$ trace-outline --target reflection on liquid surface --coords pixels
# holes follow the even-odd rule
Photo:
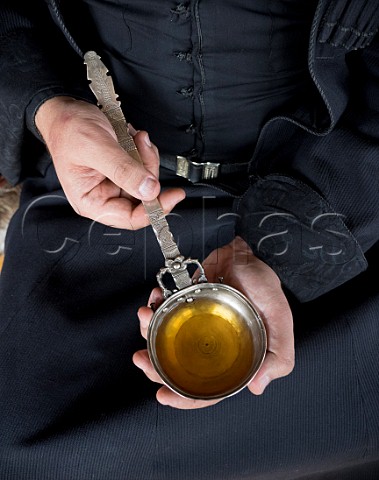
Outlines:
[[[244,383],[250,374],[254,359],[254,348],[252,334],[239,314],[228,305],[202,298],[196,300],[191,303],[184,303],[179,305],[170,312],[163,321],[157,333],[156,342],[156,349],[157,357],[161,367],[171,381],[187,394],[198,396],[212,396],[221,395],[233,390],[239,385]]]

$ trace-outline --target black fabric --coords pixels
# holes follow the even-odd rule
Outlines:
[[[177,411],[157,404],[154,395],[156,388],[131,362],[133,351],[144,346],[136,316],[137,306],[146,303],[149,290],[155,283],[155,273],[162,264],[162,257],[150,229],[110,236],[114,231],[77,216],[69,206],[50,166],[46,180],[26,181],[21,208],[12,221],[7,240],[7,251],[0,284],[0,431],[0,477],[6,480],[65,480],[92,479],[133,480],[254,479],[339,478],[340,471],[364,472],[379,456],[378,396],[378,322],[379,294],[376,276],[379,250],[376,246],[368,254],[370,268],[346,286],[305,305],[291,299],[295,320],[297,365],[292,375],[271,384],[261,398],[244,391],[212,408],[191,412]],[[233,213],[231,198],[211,189],[187,187],[187,198],[169,221],[185,255],[206,254],[219,244],[232,238],[235,216],[222,214]],[[15,293],[15,271],[21,272]],[[200,209],[206,196],[206,209]]]
[[[265,26],[266,31],[250,31],[261,40],[272,37],[272,52],[264,41],[254,53],[265,59],[268,52],[275,73],[287,86],[285,72],[306,95],[285,91],[274,109],[249,121],[243,99],[239,105],[236,84],[231,90],[234,103],[218,113],[211,97],[220,94],[216,88],[208,92],[206,112],[202,110],[198,88],[204,88],[204,73],[218,80],[217,72],[227,70],[224,79],[238,80],[241,73],[259,71],[241,42],[236,52],[224,40],[246,32],[246,13],[251,14],[252,2],[238,0],[239,14],[225,1],[231,23],[225,37],[219,1],[162,2],[142,1],[105,3],[85,1],[77,11],[75,0],[55,2],[4,0],[0,7],[0,116],[0,171],[15,183],[25,178],[21,208],[12,220],[7,237],[4,268],[0,278],[0,478],[6,480],[191,480],[222,479],[293,480],[363,479],[374,480],[378,477],[379,441],[378,327],[379,289],[376,277],[379,264],[377,191],[378,125],[378,1],[320,0],[311,25],[312,2],[285,1],[255,2],[265,15],[254,27]],[[156,388],[132,363],[133,352],[144,346],[136,315],[138,306],[145,304],[163,259],[150,229],[115,232],[76,215],[68,205],[34,125],[34,112],[43,101],[55,95],[69,95],[94,101],[86,86],[82,61],[66,40],[72,33],[81,49],[88,47],[83,11],[105,21],[104,44],[91,27],[90,37],[113,73],[129,121],[152,132],[153,140],[172,154],[188,152],[213,161],[250,158],[250,187],[245,193],[225,194],[235,181],[230,177],[223,184],[194,186],[162,169],[162,186],[177,185],[186,188],[187,197],[168,219],[184,254],[202,259],[215,248],[233,239],[236,230],[247,238],[258,255],[263,236],[282,232],[282,223],[263,233],[251,227],[251,215],[277,214],[280,206],[297,221],[292,233],[297,247],[305,240],[312,253],[338,253],[341,237],[352,268],[334,255],[334,264],[320,263],[315,255],[308,264],[312,276],[298,275],[305,259],[289,249],[289,256],[280,258],[286,269],[278,268],[294,314],[296,343],[296,367],[293,374],[270,385],[263,397],[255,397],[246,390],[214,407],[198,411],[182,412],[158,405],[154,397]],[[158,37],[154,35],[154,18],[165,23],[167,43],[172,47],[162,66],[176,65],[144,90],[144,72],[137,67],[142,57],[157,59]],[[228,54],[202,70],[201,46],[212,45],[200,34],[213,25]],[[296,20],[296,7],[307,9],[307,20],[300,18],[290,36],[288,18]],[[320,212],[331,221],[321,229],[308,228]],[[66,38],[48,17],[48,5],[59,26],[70,29]],[[135,37],[151,39],[148,49],[133,45]],[[164,97],[159,94],[173,84],[176,71],[181,82]],[[279,185],[283,199],[270,211]],[[160,104],[172,96],[176,109]],[[168,113],[158,123],[152,112]],[[254,86],[249,77],[248,85],[241,84],[241,93]],[[268,248],[265,260],[279,258]],[[142,11],[147,17],[148,29],[140,22]],[[300,85],[292,70],[300,66]],[[297,226],[307,226],[305,239]],[[192,73],[196,79],[194,86],[188,82]],[[131,56],[134,46],[140,55]],[[244,38],[251,47],[255,41]],[[196,45],[195,53],[186,47]]]
[[[238,226],[237,231],[253,245],[256,255],[273,267],[286,287],[301,301],[309,301],[346,282],[367,268],[367,262],[359,245],[345,225],[341,214],[333,211],[329,204],[305,184],[288,176],[268,175],[262,179],[256,179],[253,188],[247,192],[242,200],[239,212],[247,229],[242,231]],[[296,212],[293,208],[295,202],[297,206]]]
[[[37,109],[45,100],[58,95],[66,95],[94,102],[93,96],[89,90],[82,61],[67,43],[58,29],[53,26],[47,7],[43,1],[31,2],[20,0],[4,0],[1,5],[0,14],[0,73],[1,83],[0,106],[0,145],[1,151],[0,172],[12,184],[18,183],[29,176],[43,173],[47,166],[44,148],[34,123],[34,117]]]
[[[276,173],[292,176],[314,188],[331,207],[331,211],[343,217],[364,252],[378,239],[375,180],[377,148],[377,44],[373,43],[379,22],[379,9],[375,0],[357,4],[349,0],[327,1],[319,0],[311,29],[308,60],[311,83],[306,81],[307,95],[293,97],[284,114],[270,119],[263,127],[256,144],[251,164],[252,181],[257,175]],[[74,52],[57,30],[52,33],[45,29],[47,11],[41,4],[35,9],[20,0],[15,4],[6,2],[0,11],[3,61],[3,122],[7,127],[1,135],[2,154],[0,171],[13,183],[32,173],[43,172],[47,164],[42,146],[29,133],[26,126],[38,137],[34,124],[34,114],[40,104],[52,96],[65,94],[94,101],[87,89],[78,86],[84,78],[83,66]],[[131,33],[126,20],[128,12],[136,20],[148,4],[128,4],[128,8],[107,3],[109,10],[99,14],[107,30],[103,34],[105,58],[116,78],[117,88],[122,94],[125,87],[131,91],[123,100],[123,105],[130,120],[141,123],[132,112],[134,99],[138,99],[136,112],[148,97],[140,77],[130,73],[125,76],[125,63],[133,70]],[[165,96],[156,96],[154,101],[148,101],[149,113],[143,110],[141,118],[158,145],[166,146],[173,154],[188,153],[195,158],[200,152],[195,144],[199,141],[204,147],[204,139],[194,123],[184,123],[184,131],[178,126],[174,136],[162,117],[158,123],[154,111],[169,112],[166,101],[163,108],[159,103]],[[47,2],[58,23],[69,20],[63,27],[65,35],[68,24],[83,47],[92,37],[96,49],[101,43],[101,35],[95,35],[97,2],[86,2],[76,11],[74,2],[68,0],[61,2]],[[287,37],[298,44],[296,35],[287,36],[281,21],[272,23],[273,31],[270,59],[271,67],[279,72],[300,66],[306,50],[294,57],[295,48],[281,39]],[[160,10],[160,18],[170,15],[170,25],[177,33],[180,26],[187,32],[189,23],[194,27],[199,26],[197,1],[178,9]],[[171,64],[182,65],[182,72],[203,72],[199,44],[195,42],[197,54],[182,48],[172,50]],[[227,141],[215,143],[224,155],[236,139],[235,132],[248,132],[239,126],[218,132]],[[279,12],[282,2],[274,0],[270,6],[259,4],[257,8],[269,9],[272,18],[296,18],[292,2],[288,11]],[[12,52],[17,51],[16,44],[25,45],[24,63],[27,67],[27,75],[20,75],[21,65]],[[234,160],[240,161],[250,148],[248,142],[241,150],[232,148]],[[172,90],[187,106],[195,104],[191,94],[184,96]],[[122,55],[107,47],[112,40],[126,50]],[[81,19],[92,12],[93,19],[83,31]],[[351,120],[338,124],[349,104]],[[343,45],[332,39],[337,31],[344,33]],[[169,118],[173,119],[185,112],[179,104]],[[70,73],[72,88],[63,82],[62,72]],[[242,217],[239,227],[241,234],[249,228]],[[200,30],[191,32],[191,40],[201,39]],[[121,21],[120,29],[115,28],[115,10]],[[190,92],[191,86],[178,85],[179,91]],[[359,189],[351,186],[355,174],[359,180]],[[364,43],[355,46],[353,38],[366,38]],[[296,23],[302,35],[307,22]],[[308,19],[314,5],[306,7]],[[295,134],[297,152],[291,145]],[[256,141],[251,130],[250,146]],[[51,34],[57,42],[46,42]],[[198,106],[202,110],[201,96],[196,94],[200,102]],[[282,135],[283,130],[291,132],[290,136]],[[274,151],[276,156],[275,161],[269,160]],[[11,142],[8,137],[9,127],[12,132]],[[150,89],[154,96],[157,84]],[[355,163],[352,152],[360,159]],[[138,32],[138,21],[132,28]],[[356,99],[354,105],[351,95],[353,91]],[[285,55],[286,49],[291,51],[291,56]],[[37,80],[30,83],[30,75]],[[154,133],[159,124],[159,135]],[[300,127],[291,131],[291,125]],[[327,136],[322,141],[318,135]],[[113,37],[120,31],[120,38]],[[338,168],[342,161],[344,169]],[[52,55],[57,50],[61,55]],[[218,156],[215,161],[224,160]]]
[[[260,256],[258,245],[268,231],[254,232],[254,239],[249,234],[252,230],[246,211],[255,214],[251,207],[259,194],[256,190],[256,179],[275,174],[288,177],[287,183],[289,187],[286,192],[286,213],[298,218],[302,209],[298,202],[301,190],[292,189],[292,178],[309,186],[314,189],[313,197],[321,196],[320,202],[311,217],[303,215],[300,222],[303,226],[312,222],[321,213],[329,213],[328,218],[338,220],[329,224],[329,228],[339,231],[338,224],[342,221],[354,237],[348,251],[355,252],[354,264],[362,266],[364,262],[361,251],[366,252],[378,239],[379,233],[378,184],[379,166],[378,162],[379,142],[378,133],[379,37],[372,37],[370,47],[361,51],[352,51],[346,56],[344,46],[337,49],[315,35],[310,45],[316,60],[311,69],[329,112],[330,123],[324,123],[323,128],[314,130],[317,135],[310,135],[305,125],[296,120],[296,116],[272,119],[263,129],[250,166],[251,186],[241,203],[241,221],[237,230],[251,245],[256,254]],[[264,257],[274,269],[286,262],[286,273],[279,267],[277,273],[292,292],[304,301],[324,291],[315,287],[323,282],[328,290],[340,284],[341,276],[334,274],[324,262],[323,255],[328,244],[324,244],[322,248],[314,251],[313,263],[321,274],[309,279],[315,286],[313,291],[297,282],[295,288],[294,279],[300,274],[299,265],[305,258],[292,253],[280,259],[272,252]],[[351,262],[344,263],[345,251],[334,259],[345,272],[343,276],[345,281],[359,273],[361,268],[351,268]],[[263,216],[273,210],[269,205],[274,202],[269,196],[260,205],[259,215]],[[271,218],[271,233],[277,232],[283,224],[281,219],[277,225]],[[313,246],[320,245],[317,233],[312,240]],[[294,244],[300,245],[303,241],[299,236]],[[322,272],[317,268],[323,263],[325,267]],[[333,244],[337,252],[339,242]],[[282,211],[278,204],[276,213]],[[303,231],[299,227],[298,236]]]
[[[337,0],[330,0],[328,10],[322,21],[319,41],[323,43],[328,43],[336,47],[341,47],[349,51],[364,48],[371,43],[378,30],[379,24],[379,12],[376,0],[362,0],[358,2],[351,0],[345,2],[341,2]],[[364,16],[359,13],[364,11]]]
[[[216,0],[186,2],[183,8],[176,10],[171,2],[158,2],[150,0],[136,0],[129,2],[86,0],[88,16],[95,25],[101,45],[102,56],[116,80],[117,88],[127,118],[137,129],[146,129],[162,153],[197,156],[203,161],[249,161],[260,130],[264,122],[275,113],[283,112],[289,104],[300,104],[311,82],[307,68],[307,42],[316,4],[315,0],[305,2],[293,0],[284,4],[280,1],[264,1],[227,0],[221,4]],[[249,22],[241,22],[241,12],[248,17]],[[75,24],[75,15],[70,15],[67,8],[67,16]],[[290,24],[292,34],[285,35]],[[283,51],[291,51],[291,55],[285,55]]]

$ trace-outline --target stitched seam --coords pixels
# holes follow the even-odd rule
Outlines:
[[[319,26],[319,30],[322,30],[327,23],[327,18],[328,18],[330,13],[334,7],[335,5],[335,0],[331,1],[321,21]],[[323,1],[320,1],[318,5],[318,7],[321,11]],[[316,15],[317,17],[317,14]]]
[[[295,186],[300,185],[302,191],[306,194],[310,192],[311,193],[316,195],[320,201],[324,203],[328,207],[330,211],[336,214],[337,221],[339,221],[340,225],[348,232],[350,237],[354,242],[359,251],[365,260],[365,256],[358,242],[352,233],[346,225],[342,220],[340,216],[334,209],[328,201],[328,200],[321,195],[315,190],[302,181],[291,176],[288,176],[291,180],[295,182]],[[361,258],[360,260],[361,264],[367,267],[367,261],[361,262]],[[280,174],[271,174],[267,177],[274,176],[278,175],[282,177],[284,176]]]
[[[361,36],[364,37],[370,37],[376,34],[378,30],[378,29],[371,31],[367,32],[363,32],[355,28],[351,27],[347,27],[340,23],[341,22],[335,21],[337,22],[327,22],[325,25],[328,27],[332,28],[338,25],[338,29],[342,31],[343,32],[350,32],[359,37]]]
[[[316,76],[314,69],[313,50],[317,49],[316,48],[316,34],[320,29],[320,25],[318,25],[318,20],[321,14],[322,9],[324,5],[322,0],[320,0],[315,14],[311,32],[309,44],[308,59],[308,67],[313,81],[317,88],[328,111],[330,118],[330,125],[324,133],[325,134],[329,133],[332,129],[335,123],[334,113],[325,93]],[[321,21],[321,26],[326,22],[326,18],[330,11],[334,2],[331,2],[324,17]]]
[[[343,42],[338,43],[329,41],[320,41],[320,43],[327,43],[334,47],[342,47],[349,51],[352,50],[356,50],[365,48],[367,45],[368,44],[364,44],[357,47],[352,47],[351,44],[349,45]]]
[[[51,0],[50,3],[51,8],[61,30],[67,40],[76,53],[81,57],[83,57],[83,53],[67,28],[64,22],[64,20],[61,12],[55,0]]]
[[[361,258],[358,258],[359,264],[363,267],[367,268],[367,262],[365,258],[364,254],[358,242],[353,235],[346,225],[332,207],[329,202],[316,191],[303,182],[291,176],[285,176],[285,178],[291,179],[295,184],[294,186],[299,188],[304,194],[310,193],[316,195],[321,202],[328,207],[329,211],[336,214],[336,218],[342,228],[349,234],[349,238],[353,241],[358,250],[361,254]],[[279,173],[272,173],[263,178],[258,179],[255,185],[261,184],[269,179],[275,181],[275,177],[279,176],[279,177],[283,178],[284,176]],[[275,265],[277,269],[284,272],[292,271],[290,267]],[[248,190],[238,203],[238,209],[243,199],[248,194]],[[281,180],[282,183],[288,183],[284,181],[286,180]],[[274,179],[270,178],[274,176]],[[362,262],[362,258],[364,259]]]

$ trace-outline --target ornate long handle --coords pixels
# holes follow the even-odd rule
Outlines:
[[[116,133],[119,144],[130,155],[135,159],[141,162],[140,156],[133,139],[129,132],[128,126],[121,108],[121,104],[115,91],[112,77],[108,74],[108,70],[95,51],[90,51],[84,54],[84,60],[87,67],[87,77],[90,82],[90,87],[94,94],[97,100],[98,106],[107,117]],[[175,284],[178,289],[184,288],[192,284],[192,281],[187,270],[187,263],[181,254],[170,230],[162,208],[157,198],[151,201],[143,202],[143,204],[165,260],[166,269],[173,277]]]

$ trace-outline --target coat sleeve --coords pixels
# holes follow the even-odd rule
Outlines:
[[[253,161],[250,186],[239,205],[239,221],[237,232],[249,243],[256,255],[270,265],[278,274],[285,288],[301,301],[309,301],[341,285],[367,268],[366,253],[379,239],[379,34],[365,49],[353,51],[344,56],[347,71],[348,99],[343,113],[333,129],[326,135],[313,135],[288,121],[280,120],[273,122],[264,133],[261,150]]]
[[[80,56],[75,53],[51,18],[47,4],[42,0],[2,0],[0,8],[0,172],[12,185],[22,181],[26,176],[42,173],[49,160],[44,151],[44,147],[38,136],[34,123],[35,112],[42,103],[53,96],[62,95],[93,101],[92,95],[89,91],[84,68]]]

